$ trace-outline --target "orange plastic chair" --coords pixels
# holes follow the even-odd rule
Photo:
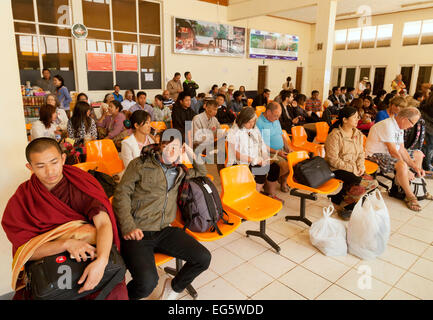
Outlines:
[[[86,161],[89,162],[99,162],[99,171],[107,174],[112,176],[124,170],[124,166],[123,162],[120,158],[117,150],[114,143],[111,139],[105,139],[101,140],[96,140],[90,141],[86,143],[87,156]]]
[[[261,116],[260,115],[264,112],[265,112],[266,108],[265,106],[257,106],[255,110],[257,118]]]
[[[290,220],[294,220],[301,221],[305,223],[309,226],[313,223],[305,217],[305,209],[306,199],[313,200],[317,200],[317,194],[328,194],[337,190],[339,186],[341,181],[337,179],[331,179],[321,186],[317,188],[312,188],[301,184],[295,181],[294,176],[294,166],[298,163],[304,160],[309,158],[307,151],[297,151],[288,154],[289,175],[287,179],[287,184],[291,189],[290,194],[295,196],[300,197],[300,216],[286,216],[285,219],[286,221]],[[298,190],[307,191],[312,193],[309,194],[298,192]]]
[[[251,106],[253,102],[253,99],[247,99],[247,106]]]
[[[262,194],[256,190],[256,183],[253,175],[247,165],[236,165],[222,169],[220,173],[222,188],[222,204],[225,211],[238,216],[243,219],[253,221],[260,221],[260,231],[246,231],[247,236],[256,236],[261,238],[269,244],[279,253],[280,248],[266,233],[266,220],[279,212],[282,208],[282,203],[278,201]]]
[[[329,126],[327,123],[328,122],[317,122],[315,123],[316,129],[316,141],[320,143],[325,143],[327,136],[328,136]]]
[[[172,260],[173,258],[173,257],[160,253],[155,253],[154,256],[156,266],[159,266],[164,264]]]
[[[31,130],[32,128],[32,123],[27,123],[26,126],[26,130]]]
[[[322,155],[323,154],[322,149],[323,149],[323,145],[318,144],[307,141],[307,135],[303,126],[295,126],[291,128],[292,136],[292,149],[295,151],[304,151],[311,152],[316,156]]]
[[[97,170],[98,168],[99,163],[97,162],[82,162],[84,163],[79,163],[72,166],[74,166],[82,170],[88,172],[86,171],[93,170]]]
[[[151,127],[158,131],[162,131],[167,129],[167,127],[165,123],[166,122],[160,121],[154,121],[156,122],[151,122]]]
[[[230,128],[230,126],[226,124],[221,124],[221,126],[220,126],[222,130],[228,131]]]

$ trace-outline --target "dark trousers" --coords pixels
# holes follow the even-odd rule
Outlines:
[[[255,181],[258,184],[263,184],[267,181],[266,180],[270,182],[274,182],[278,180],[280,173],[280,168],[278,164],[274,162],[273,161],[270,165],[264,166],[249,166],[250,170],[253,173]],[[260,172],[255,172],[256,170]]]
[[[338,194],[334,195],[331,196],[331,201],[336,204],[339,205],[342,201],[347,192],[348,192],[353,185],[356,185],[360,183],[363,177],[359,177],[352,173],[344,170],[336,170],[335,172],[334,170],[335,178],[343,181],[343,185],[342,188]],[[352,208],[346,208],[349,209],[354,209]]]
[[[128,293],[130,300],[140,299],[150,295],[158,283],[159,279],[154,258],[154,253],[162,253],[186,261],[186,263],[177,274],[172,281],[172,287],[174,291],[181,292],[200,274],[208,268],[211,260],[211,253],[202,245],[196,240],[179,228],[171,227],[167,227],[160,231],[150,232],[143,232],[144,236],[142,240],[121,240],[122,255],[133,279],[127,285]]]

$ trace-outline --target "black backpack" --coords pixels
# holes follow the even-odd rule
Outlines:
[[[426,181],[422,178],[417,177],[411,181],[410,182],[410,187],[412,191],[417,198],[418,201],[424,200],[426,198],[427,194]],[[402,200],[404,200],[406,196],[406,195],[403,189],[396,182],[394,177],[392,184],[392,187],[390,188],[388,192],[389,196]]]
[[[294,177],[297,182],[303,185],[308,186],[312,188],[316,188],[322,185],[331,179],[335,177],[335,174],[331,171],[327,162],[321,157],[316,156],[312,158],[304,160],[300,162],[294,166]]]
[[[112,197],[114,194],[115,189],[117,185],[117,184],[112,177],[104,173],[94,170],[89,170],[88,173],[92,175],[92,176],[96,178],[103,188],[108,198]]]
[[[184,179],[179,189],[178,200],[178,206],[185,224],[184,226],[184,230],[187,228],[194,232],[205,232],[207,231],[216,232],[220,235],[223,235],[216,223],[222,219],[225,224],[234,225],[227,220],[222,216],[227,213],[223,210],[221,200],[219,196],[218,191],[215,186],[208,177],[194,177],[196,178]]]

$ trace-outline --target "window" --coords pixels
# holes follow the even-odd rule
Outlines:
[[[367,26],[369,27],[364,27],[362,30],[362,48],[374,48],[375,44],[376,35],[377,31],[377,27],[375,26]]]
[[[123,89],[135,88],[146,89],[161,89],[161,58],[160,17],[160,4],[156,2],[137,0],[82,0],[84,21],[88,28],[89,32],[86,45],[87,51],[87,65],[89,90],[111,90],[116,83]]]
[[[420,91],[422,83],[431,83],[432,67],[433,66],[421,66],[420,65],[418,74],[416,90],[419,91]]]
[[[393,25],[391,24],[387,24],[389,25],[379,25],[377,29],[376,47],[387,47],[391,46],[391,42],[393,29]]]
[[[347,49],[357,49],[361,48],[363,49],[368,48],[389,47],[391,43],[393,28],[393,24],[386,24],[388,25],[368,26],[361,28],[344,29],[335,31],[335,50],[342,50],[346,49],[346,43],[347,45]]]
[[[44,67],[50,69],[53,76],[57,74],[62,75],[65,80],[65,86],[71,91],[75,91],[75,81],[74,68],[73,47],[71,35],[71,21],[69,0],[13,0],[12,4],[15,32],[18,59],[20,72],[21,84],[25,84],[29,80],[31,85],[35,85],[37,80],[41,78],[41,71]],[[34,4],[36,4],[36,17],[35,14],[35,9]]]
[[[342,72],[343,69],[342,68],[338,68],[337,84],[338,88],[339,87],[341,86]]]
[[[423,22],[421,34],[421,44],[433,44],[433,20],[425,20]]]
[[[407,22],[404,24],[403,37],[403,46],[416,45],[418,44],[420,34],[421,30],[422,21],[416,21],[412,22]]]
[[[411,81],[412,80],[413,66],[404,66],[402,67],[401,68],[402,80],[406,87],[407,92],[409,93]]]
[[[348,32],[348,37],[347,42],[348,40],[348,44],[347,48],[350,49],[359,49],[360,45],[361,33],[361,28],[355,28],[353,29],[349,29]]]
[[[336,30],[335,33],[335,49],[338,50],[343,50],[346,48],[347,30],[348,29],[344,29],[342,30]]]

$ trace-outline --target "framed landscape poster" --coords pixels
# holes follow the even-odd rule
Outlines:
[[[242,27],[237,27],[229,25],[174,17],[174,52],[184,54],[192,54],[218,56],[240,57],[244,57],[245,53],[245,49],[246,29]]]
[[[299,37],[294,35],[282,34],[250,29],[249,50],[249,57],[252,58],[268,59],[287,60],[292,60],[296,61],[298,58],[298,49]]]

